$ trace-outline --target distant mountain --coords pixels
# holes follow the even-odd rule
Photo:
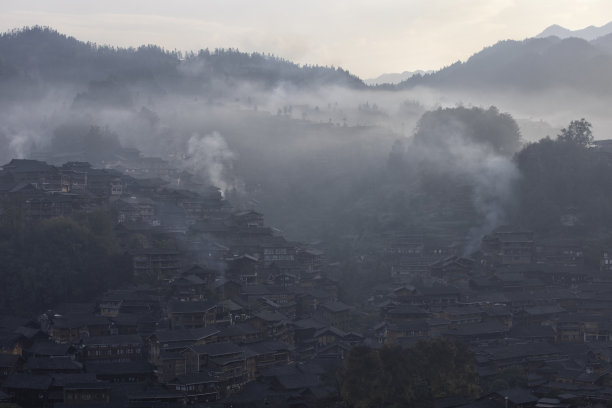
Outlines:
[[[602,50],[612,54],[612,33],[605,36],[599,37],[591,42],[591,44]]]
[[[591,42],[577,38],[560,39],[557,37],[533,38],[522,41],[507,40],[499,42],[478,52],[464,62],[457,62],[432,74],[412,77],[398,85],[399,88],[409,88],[417,86],[425,86],[437,88],[466,88],[486,90],[509,89],[525,92],[536,92],[556,88],[571,88],[585,92],[600,93],[608,93],[612,91],[612,37],[605,36]]]
[[[365,84],[369,85],[390,84],[396,84],[408,79],[415,75],[422,75],[431,73],[434,71],[428,71],[419,70],[415,71],[405,71],[401,73],[386,73],[379,76],[375,78],[365,79],[363,80]]]
[[[164,50],[157,46],[149,45],[136,48],[118,48],[86,43],[44,27],[32,27],[0,34],[0,84],[26,85],[31,86],[37,84],[44,86],[58,82],[80,85],[93,82],[94,89],[104,82],[110,81],[121,87],[125,82],[158,86],[162,93],[167,86],[178,87],[182,90],[196,90],[211,83],[232,83],[243,81],[257,83],[264,87],[274,87],[283,82],[297,86],[337,85],[358,88],[366,87],[359,78],[340,68],[300,65],[273,56],[256,53],[244,53],[234,49],[203,50],[185,55]],[[18,88],[14,93],[21,92]]]
[[[572,31],[556,24],[548,27],[541,33],[535,36],[535,38],[544,38],[552,36],[556,36],[562,39],[573,37],[591,41],[595,39],[612,33],[612,22],[610,22],[605,25],[600,27],[592,26],[577,30]]]

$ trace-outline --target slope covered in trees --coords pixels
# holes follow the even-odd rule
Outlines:
[[[514,90],[528,94],[539,91],[566,88],[603,95],[612,89],[612,84],[607,73],[612,69],[612,54],[608,45],[610,40],[605,37],[591,42],[577,38],[560,39],[555,36],[545,38],[532,38],[521,41],[507,40],[499,42],[473,55],[465,62],[457,62],[434,73],[414,76],[399,84],[399,88],[412,88],[418,86],[438,88],[485,89],[492,91]]]
[[[473,397],[479,394],[478,377],[473,356],[464,345],[442,338],[418,342],[415,346],[408,348],[397,346],[386,346],[377,351],[366,346],[357,346],[351,349],[345,361],[341,374],[341,396],[349,406],[357,408],[375,407],[432,407],[434,399],[449,397]]]
[[[578,217],[582,226],[591,231],[604,230],[612,226],[612,214],[609,203],[612,198],[612,182],[609,176],[612,166],[609,153],[603,145],[592,145],[593,137],[590,130],[591,126],[585,119],[573,121],[554,139],[546,138],[526,146],[516,155],[515,160],[521,173],[521,179],[517,190],[518,204],[514,217],[516,222],[541,231],[548,231],[559,226],[561,217],[565,214],[572,213]]]
[[[68,37],[48,28],[34,27],[14,31],[0,35],[0,83],[5,87],[16,83],[45,86],[55,82],[76,84],[92,82],[94,86],[104,85],[103,81],[113,81],[132,85],[142,82],[157,85],[167,90],[171,87],[183,91],[190,89],[197,83],[199,88],[214,81],[249,81],[268,87],[287,82],[297,86],[329,85],[334,84],[352,87],[365,87],[361,80],[340,68],[313,66],[302,66],[271,56],[255,53],[250,54],[231,49],[203,50],[185,55],[178,52],[170,52],[153,45],[144,45],[138,48],[118,48],[81,42],[72,37]]]
[[[18,213],[12,213],[12,224],[0,226],[0,312],[27,316],[32,313],[43,311],[64,301],[85,301],[107,289],[130,280],[132,271],[131,258],[120,250],[114,231],[114,223],[107,211],[99,210],[88,214],[80,214],[73,218],[52,218],[30,227],[20,226]],[[11,204],[5,206],[5,211],[11,213]]]

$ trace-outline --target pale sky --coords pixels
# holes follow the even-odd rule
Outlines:
[[[48,26],[80,40],[123,47],[153,44],[172,50],[198,50],[204,48],[236,48],[242,51],[269,53],[298,63],[340,66],[363,78],[375,77],[381,74],[422,69],[439,69],[458,60],[464,60],[484,47],[505,39],[519,40],[536,35],[550,25],[557,24],[573,30],[591,25],[600,26],[612,20],[612,0],[328,0],[176,0],[170,1],[146,0],[0,0],[0,31],[36,25]]]

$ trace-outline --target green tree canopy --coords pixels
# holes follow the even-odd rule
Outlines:
[[[573,120],[567,128],[562,129],[560,133],[556,138],[561,141],[573,143],[582,146],[588,146],[593,143],[594,138],[591,129],[592,125],[587,121],[583,118],[579,120]]]
[[[0,262],[3,266],[0,270],[0,309],[14,314],[25,315],[52,307],[63,301],[82,301],[131,279],[131,260],[120,251],[112,227],[112,219],[102,211],[94,212],[77,216],[80,222],[72,218],[62,217],[51,218],[29,226],[18,232],[15,228],[8,226],[0,227]]]
[[[386,346],[378,351],[364,346],[354,347],[350,352],[341,371],[341,396],[350,407],[431,407],[435,398],[455,396],[473,397],[479,394],[478,378],[473,357],[466,346],[446,339],[441,338],[420,342],[410,349],[397,346]]]
[[[545,232],[560,226],[560,219],[570,208],[579,213],[581,222],[592,228],[599,228],[612,225],[612,210],[609,204],[612,199],[612,179],[608,176],[612,170],[612,164],[607,155],[598,149],[589,147],[593,139],[589,122],[583,119],[573,121],[562,131],[556,139],[546,138],[526,146],[514,158],[521,175],[516,193],[516,207],[514,211],[514,223],[522,225],[540,232]]]

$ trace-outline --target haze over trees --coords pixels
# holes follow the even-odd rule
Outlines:
[[[3,266],[0,270],[0,311],[25,317],[43,311],[68,299],[75,301],[85,301],[107,289],[116,287],[120,284],[131,281],[131,258],[122,252],[118,245],[114,229],[114,221],[108,212],[100,210],[91,213],[80,215],[74,218],[54,218],[42,221],[34,227],[25,228],[20,221],[19,213],[12,213],[13,225],[0,226],[0,261]],[[4,210],[8,212],[14,211],[10,204],[3,203]]]
[[[526,95],[534,92],[567,88],[581,92],[587,91],[602,95],[610,91],[610,83],[605,79],[604,72],[608,71],[612,65],[612,55],[611,50],[612,34],[589,41],[573,37],[564,39],[556,37],[532,38],[521,41],[505,40],[488,47],[477,53],[464,62],[457,62],[434,73],[414,76],[402,82],[397,86],[408,88],[419,86],[468,89],[474,87],[478,89],[501,90],[508,88],[518,89]]]
[[[203,360],[191,341],[176,337],[178,353],[157,349],[171,399],[190,390],[185,379],[188,367],[208,388],[211,371],[216,377],[210,398],[227,397],[256,378],[256,368],[279,366],[279,372],[264,376],[274,387],[287,386],[285,398],[329,398],[323,401],[351,407],[431,407],[439,398],[475,398],[486,393],[528,384],[526,375],[532,368],[558,385],[554,374],[572,346],[551,352],[546,342],[612,341],[605,316],[609,313],[609,251],[612,245],[612,147],[607,134],[612,40],[606,36],[595,40],[544,38],[501,42],[438,72],[415,76],[396,86],[369,87],[342,68],[300,65],[268,55],[234,50],[167,51],[153,45],[127,49],[84,43],[46,28],[34,27],[0,35],[0,165],[16,157],[44,160],[62,168],[24,159],[23,167],[44,167],[54,177],[16,175],[19,165],[3,167],[0,178],[0,290],[0,312],[34,316],[64,301],[88,301],[122,285],[122,291],[109,299],[103,320],[121,315],[124,296],[143,299],[126,314],[145,312],[146,321],[123,328],[148,337],[161,326],[198,335],[214,326],[220,331],[192,339],[237,349]],[[38,199],[54,205],[49,197],[73,199],[64,216],[30,205]],[[609,362],[601,360],[571,376],[590,393],[597,380],[584,374]],[[567,357],[569,369],[590,360],[581,354]],[[576,326],[554,325],[567,316],[584,331],[567,333]],[[340,371],[313,362],[313,357],[341,364]],[[264,339],[272,349],[247,349]],[[468,343],[480,351],[478,370]],[[526,343],[534,347],[533,354],[521,354]],[[95,194],[97,174],[104,193]]]
[[[531,123],[503,106],[480,108],[439,98],[436,88],[452,96],[456,86],[486,89],[491,102],[503,100],[503,105],[524,105],[523,115],[534,103],[542,110],[550,104],[531,99],[523,100],[494,91],[508,85],[515,89],[550,89],[573,87],[575,98],[554,98],[554,103],[581,102],[600,78],[608,58],[604,37],[590,43],[583,40],[550,38],[501,42],[473,56],[470,60],[421,77],[417,76],[396,87],[370,88],[341,68],[301,66],[264,54],[248,54],[233,50],[203,50],[185,55],[152,46],[124,49],[81,42],[46,28],[36,27],[3,34],[0,38],[0,104],[6,107],[0,127],[0,139],[7,148],[0,155],[4,161],[34,153],[58,164],[70,152],[102,167],[123,147],[138,147],[145,155],[159,156],[225,186],[234,203],[255,201],[272,223],[295,238],[332,239],[347,235],[363,236],[393,227],[449,226],[475,239],[498,224],[516,219],[532,224],[518,209],[530,200],[517,192],[532,190],[522,172],[533,171],[525,159],[539,148],[530,145],[513,160],[526,137],[516,123]],[[195,146],[205,146],[215,164],[189,152]],[[579,115],[562,117],[553,105],[559,128]],[[484,96],[463,90],[461,96],[479,102]]]
[[[359,346],[352,348],[345,361],[341,375],[341,393],[343,398],[349,405],[356,408],[377,407],[403,407],[407,406],[424,407],[432,407],[434,399],[449,397],[476,397],[480,391],[477,381],[477,376],[473,357],[464,345],[443,339],[419,341],[414,347],[387,346],[377,350],[364,346]]]
[[[611,167],[607,152],[591,146],[593,139],[590,123],[582,119],[572,121],[567,128],[563,129],[555,139],[546,138],[536,143],[530,144],[517,154],[516,163],[522,175],[521,182],[518,186],[519,205],[516,211],[516,217],[518,221],[533,228],[546,230],[558,225],[560,217],[570,211],[578,211],[581,215],[581,219],[588,229],[605,229],[612,224],[612,213],[606,203],[612,196],[612,185],[608,177]]]

